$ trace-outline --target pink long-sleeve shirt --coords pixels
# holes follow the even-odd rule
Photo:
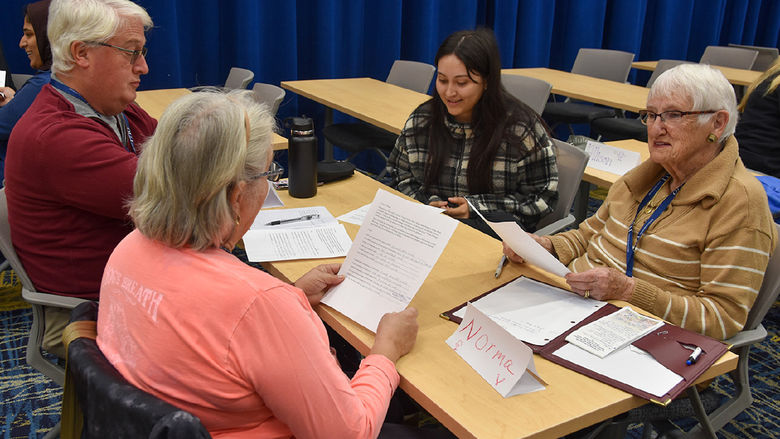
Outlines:
[[[197,416],[214,438],[298,438],[321,437],[360,438],[377,437],[393,392],[399,383],[399,377],[392,362],[384,356],[371,355],[364,359],[351,382],[343,373],[331,354],[325,328],[302,291],[240,261],[219,248],[200,252],[187,249],[174,249],[146,238],[135,230],[120,243],[109,259],[101,285],[97,343],[106,357],[130,383]]]

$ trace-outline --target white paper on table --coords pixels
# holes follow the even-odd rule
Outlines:
[[[371,205],[370,203],[359,208],[338,217],[337,219],[341,221],[358,225],[362,225],[366,215]],[[428,205],[424,205],[440,214],[444,209]]]
[[[498,392],[504,397],[544,390],[544,384],[537,380],[538,374],[535,368],[532,350],[521,341],[513,337],[500,326],[490,319],[473,304],[469,303],[466,307],[464,319],[456,330],[446,341],[464,360]]]
[[[619,175],[623,175],[641,163],[641,156],[638,152],[626,150],[621,148],[608,145],[600,142],[588,141],[584,150],[589,153],[589,160],[587,166],[596,169],[613,173]]]
[[[257,230],[266,229],[270,230],[289,229],[295,229],[319,227],[331,224],[338,224],[333,215],[323,206],[313,206],[309,207],[268,210],[260,210],[249,230]],[[300,218],[308,215],[319,215],[316,217],[308,220],[294,221],[276,225],[268,225],[271,221]]]
[[[563,277],[571,271],[526,233],[515,221],[499,222],[493,222],[489,221],[467,200],[472,210],[476,212],[496,233],[515,253],[522,257],[525,261],[556,275]]]
[[[402,311],[413,298],[437,261],[459,222],[417,202],[409,201],[379,189],[339,273],[346,276],[344,281],[329,290],[322,301],[371,331],[375,332],[379,321],[385,313]]]
[[[661,398],[679,383],[683,378],[665,367],[646,352],[632,345],[627,346],[604,358],[600,358],[572,344],[566,344],[553,353],[563,359],[579,365],[585,368],[655,396]]]
[[[567,336],[566,341],[602,358],[626,346],[663,325],[662,321],[638,313],[629,307],[624,307],[619,310],[581,327]]]
[[[282,201],[279,197],[273,185],[268,184],[269,190],[262,206],[262,209],[280,207],[284,207],[284,203]]]
[[[520,277],[473,302],[480,310],[506,330],[514,337],[534,345],[544,345],[565,332],[605,305],[606,302],[584,298],[576,294],[524,277]],[[465,311],[465,306],[453,314],[462,318]]]
[[[351,245],[351,241],[343,225],[335,222],[318,227],[302,228],[280,228],[276,229],[266,228],[255,230],[250,229],[243,237],[248,260],[254,262],[280,261],[284,260],[307,259],[342,257],[346,255]]]

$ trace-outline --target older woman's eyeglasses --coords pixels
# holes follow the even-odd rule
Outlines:
[[[669,124],[679,123],[684,116],[690,115],[709,114],[716,113],[716,110],[698,111],[668,111],[657,113],[646,110],[639,110],[639,118],[642,123],[646,125],[655,122],[659,116],[662,122]]]
[[[258,179],[263,177],[267,177],[268,181],[278,181],[283,173],[284,169],[281,165],[274,161],[271,165],[268,171],[263,172],[250,177],[250,180]]]
[[[101,46],[110,47],[116,49],[130,55],[130,63],[131,65],[135,64],[139,57],[142,56],[146,57],[148,51],[148,47],[144,47],[138,50],[133,50],[124,48],[106,43],[101,42],[97,42],[93,43]]]

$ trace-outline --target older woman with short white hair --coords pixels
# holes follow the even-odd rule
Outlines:
[[[719,71],[707,65],[685,64],[671,69],[659,76],[649,92],[646,110],[640,111],[640,118],[647,125],[650,159],[630,171],[613,185],[600,209],[575,230],[535,239],[573,271],[565,278],[575,293],[601,300],[617,299],[627,301],[684,328],[720,339],[729,338],[742,329],[762,282],[769,257],[776,244],[777,234],[762,186],[746,169],[739,157],[737,142],[733,135],[737,119],[736,102],[733,88]],[[523,260],[505,246],[505,254],[515,261]]]
[[[137,228],[118,245],[108,261],[102,280],[97,343],[107,358],[130,383],[199,417],[213,437],[275,438],[280,437],[376,437],[399,379],[393,363],[412,348],[417,334],[416,312],[413,308],[385,315],[379,323],[374,346],[351,381],[344,375],[331,353],[324,325],[313,310],[328,287],[341,281],[337,264],[319,266],[291,285],[241,262],[229,252],[249,228],[262,205],[269,188],[268,178],[278,177],[282,169],[272,165],[271,135],[274,122],[266,107],[254,101],[249,90],[229,93],[193,93],[174,102],[164,113],[153,137],[145,144],[138,165],[130,211]]]

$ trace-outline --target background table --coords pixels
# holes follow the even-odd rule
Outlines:
[[[729,82],[735,85],[749,85],[757,79],[763,72],[726,67],[713,65],[712,67],[716,68],[722,72]],[[638,61],[632,63],[632,67],[637,69],[653,71],[656,68],[658,61]]]
[[[415,348],[397,363],[403,389],[458,437],[488,438],[559,437],[644,404],[646,401],[536,356],[534,360],[540,376],[550,384],[543,391],[504,399],[444,342],[458,328],[455,324],[440,318],[439,314],[522,274],[563,286],[564,282],[528,265],[508,264],[499,280],[494,278],[495,269],[501,255],[501,243],[460,223],[431,273],[411,303],[419,312],[419,332]],[[280,196],[287,207],[326,206],[335,217],[371,202],[378,188],[396,192],[361,174],[356,174],[348,179],[320,186],[316,197],[308,199],[294,199],[282,190]],[[321,305],[316,308],[322,319],[365,355],[375,339],[373,334],[327,306]],[[335,260],[298,260],[262,264],[274,275],[292,282],[318,264]],[[700,380],[711,378],[736,368],[737,356],[728,352]],[[345,223],[348,233],[354,239],[359,226]]]
[[[168,105],[178,98],[191,93],[190,89],[182,88],[175,89],[165,89],[138,91],[136,95],[136,103],[150,115],[158,120]],[[287,139],[276,133],[273,133],[272,142],[272,147],[274,151],[287,149],[288,145]]]

